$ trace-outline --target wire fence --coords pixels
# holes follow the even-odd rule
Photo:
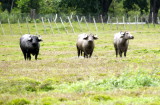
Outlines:
[[[127,16],[116,17],[110,16],[104,17],[101,15],[90,16],[92,15],[85,16],[79,15],[74,15],[72,14],[67,16],[54,14],[42,15],[30,16],[30,14],[12,14],[8,16],[3,15],[2,17],[0,14],[0,35],[20,35],[28,33],[29,34],[53,34],[51,35],[65,33],[67,34],[72,33],[74,34],[78,32],[86,32],[105,30],[107,26],[108,27],[111,29],[119,30],[122,29],[131,29],[131,25],[134,25],[135,29],[138,29],[138,26],[138,25],[142,25],[139,27],[143,28],[145,26],[150,27],[150,24],[148,24],[148,17],[146,16],[141,16],[141,17],[137,15],[138,16],[126,17]],[[157,19],[158,23],[160,23],[159,16]],[[155,24],[152,25],[155,27]]]

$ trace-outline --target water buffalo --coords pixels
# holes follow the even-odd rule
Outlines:
[[[26,60],[31,60],[31,55],[30,55],[31,53],[34,57],[35,54],[35,58],[37,61],[37,57],[39,53],[40,46],[39,42],[42,41],[41,37],[39,36],[27,34],[23,35],[20,39],[20,47],[23,53],[25,61]]]
[[[76,45],[78,54],[78,58],[79,57],[81,53],[81,56],[83,51],[84,53],[84,58],[88,58],[88,54],[90,58],[91,57],[94,49],[94,40],[98,39],[98,37],[92,34],[88,34],[85,33],[81,34],[78,36],[78,38]]]
[[[129,43],[129,39],[134,39],[134,35],[133,37],[129,32],[118,32],[120,33],[116,33],[114,36],[114,46],[116,54],[116,58],[117,57],[119,52],[119,56],[122,57],[122,53],[124,52],[124,56],[126,57],[126,55]]]

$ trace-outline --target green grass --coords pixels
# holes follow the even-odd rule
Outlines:
[[[73,33],[68,23],[64,23],[69,31],[68,36],[65,32],[62,25],[58,23],[61,33],[60,35],[55,27],[54,30],[55,34],[53,36],[49,27],[47,27],[47,33],[45,34],[42,24],[38,23],[38,31],[42,36],[43,42],[41,42],[41,47],[37,62],[33,56],[31,61],[25,61],[19,46],[20,33],[17,24],[13,24],[11,25],[15,35],[10,35],[9,26],[6,24],[2,24],[5,30],[6,35],[3,35],[2,31],[0,31],[0,104],[5,105],[22,105],[26,104],[37,105],[59,105],[63,104],[70,105],[97,105],[101,104],[114,105],[126,105],[130,104],[137,105],[160,105],[160,42],[160,33],[159,24],[154,27],[151,23],[148,29],[147,25],[141,26],[143,25],[125,25],[125,30],[123,25],[118,25],[118,30],[116,25],[105,24],[105,30],[103,30],[101,23],[97,24],[99,31],[95,31],[94,24],[90,23],[90,32],[97,34],[99,39],[95,41],[95,49],[92,58],[88,59],[84,59],[83,57],[78,58],[75,44],[79,33],[82,33],[79,29],[78,23],[73,23],[76,34]],[[135,39],[130,41],[129,47],[126,58],[116,58],[113,46],[113,36],[115,32],[129,30],[134,35]],[[31,34],[35,34],[35,29],[34,24],[30,23],[29,25]],[[22,29],[23,34],[27,33],[26,24],[22,24],[23,30]],[[87,32],[88,31],[85,24],[83,22],[83,32]]]

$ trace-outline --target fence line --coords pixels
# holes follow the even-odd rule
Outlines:
[[[75,21],[74,19],[76,19],[76,21],[77,22],[79,27],[78,28],[80,32],[84,31],[82,30],[90,32],[91,30],[90,26],[91,26],[90,22],[93,21],[95,29],[94,31],[99,32],[97,31],[104,30],[105,28],[105,24],[109,24],[107,25],[111,28],[110,29],[122,30],[131,29],[137,30],[138,29],[143,29],[145,23],[150,29],[150,25],[157,27],[157,25],[153,24],[148,24],[148,20],[146,18],[140,17],[137,15],[134,17],[130,17],[126,18],[123,16],[120,18],[117,17],[115,18],[108,16],[108,18],[107,22],[104,22],[103,17],[101,14],[99,17],[100,22],[99,20],[94,17],[89,16],[90,18],[90,20],[87,20],[85,16],[80,17],[76,15],[75,17],[73,14],[65,18],[60,17],[58,18],[58,17],[57,13],[54,18],[51,19],[49,18],[44,19],[46,18],[41,17],[41,21],[40,21],[33,19],[32,21],[27,18],[25,23],[27,27],[27,33],[29,34],[31,33],[31,29],[33,26],[32,27],[30,23],[34,23],[35,30],[37,35],[38,34],[40,33],[37,31],[41,31],[41,27],[43,27],[42,29],[44,32],[44,34],[49,34],[48,31],[47,27],[50,27],[49,29],[52,35],[56,34],[57,32],[53,30],[55,30],[56,29],[58,32],[60,35],[60,29],[67,34],[68,34],[68,27],[66,27],[64,23],[69,23],[69,24],[71,28],[71,33],[74,33],[75,35],[75,31],[76,31],[74,25],[72,22],[73,21]],[[0,23],[1,28],[2,32],[1,33],[6,36],[8,30],[11,33],[9,34],[11,35],[15,35],[17,31],[15,29],[14,24],[11,24],[9,17],[8,19],[8,23],[9,29],[7,30],[5,27],[7,25],[1,22]],[[18,24],[17,26],[19,34],[23,35],[22,30],[23,29],[23,33],[25,28],[23,28],[22,28],[20,20],[18,18],[17,22]],[[37,21],[41,23],[43,24],[41,25],[37,25]],[[59,26],[58,26],[57,22],[63,24]],[[101,25],[97,27],[97,23],[101,23]],[[158,19],[157,17],[158,22],[160,21],[158,16]],[[116,24],[115,27],[113,27],[113,24]],[[47,26],[47,22],[50,25],[48,26]],[[38,27],[40,27],[40,30],[38,30]],[[146,23],[143,22],[145,19]],[[15,32],[15,33],[13,32],[14,30]],[[60,21],[58,20],[59,19],[60,19]],[[113,22],[116,21],[115,23]],[[135,25],[130,25],[133,24]],[[134,18],[134,22],[133,20]],[[45,23],[46,21],[46,25]],[[83,24],[83,28],[82,26]],[[84,26],[85,24],[85,28]],[[63,19],[65,20],[62,20]],[[142,25],[139,25],[140,24]],[[55,28],[54,27],[55,25]]]

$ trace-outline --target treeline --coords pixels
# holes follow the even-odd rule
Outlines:
[[[72,14],[85,15],[92,14],[90,15],[103,14],[101,15],[105,18],[109,14],[115,16],[120,16],[124,15],[128,16],[135,15],[148,15],[149,19],[148,17],[149,22],[152,22],[157,23],[157,19],[158,13],[160,6],[160,0],[1,0],[0,3],[0,13],[6,11],[9,13],[30,13],[34,11],[37,14],[48,14],[52,13],[63,14]]]

